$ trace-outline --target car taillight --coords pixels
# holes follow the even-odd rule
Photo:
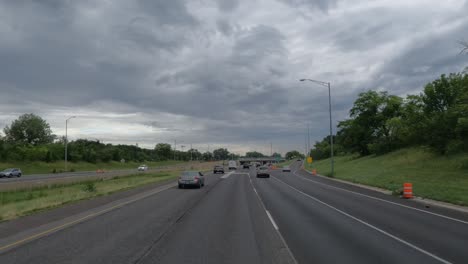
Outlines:
[[[196,175],[194,178],[195,181],[198,181],[199,179],[198,175],[197,177]]]

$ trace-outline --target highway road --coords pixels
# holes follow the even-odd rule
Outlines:
[[[174,183],[154,187],[116,200],[67,215],[66,208],[58,209],[64,212],[63,217],[56,217],[48,223],[34,227],[34,217],[21,219],[0,224],[0,263],[468,263],[468,214],[434,206],[426,208],[423,204],[405,200],[323,178],[315,177],[299,169],[296,163],[292,172],[273,171],[270,179],[256,179],[254,170],[239,170],[230,174],[207,176],[205,188],[199,189],[177,189]]]
[[[102,173],[98,173],[95,171],[85,171],[71,172],[55,173],[35,174],[31,174],[23,175],[20,177],[5,178],[7,177],[0,178],[0,184],[4,183],[19,182],[29,181],[46,180],[62,178],[69,178],[86,177],[105,174],[119,175],[123,175],[131,173],[137,173],[139,172],[136,167],[135,169],[130,169],[112,170],[106,171]],[[155,172],[168,169],[181,168],[186,167],[183,165],[174,165],[170,166],[161,166],[154,168],[150,168],[147,172]]]

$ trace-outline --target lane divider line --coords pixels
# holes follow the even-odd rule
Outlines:
[[[436,216],[468,225],[468,221],[466,221],[447,216],[440,214],[421,209],[405,205],[379,198],[368,195],[353,191],[338,187],[306,178],[296,173],[297,172],[296,170],[293,174],[302,179],[305,180],[316,183],[320,185],[326,186],[330,188],[341,190],[346,192],[365,197],[379,201],[387,203],[406,208],[414,210],[428,214]]]
[[[273,226],[276,230],[280,230],[279,229],[273,218],[268,210],[265,210]]]
[[[295,264],[298,264],[298,261],[297,261],[289,247],[284,238],[279,230],[279,227],[277,226],[268,210],[267,210],[265,205],[258,192],[253,184],[251,175],[249,173],[249,178],[251,186],[256,194],[257,197],[262,207],[266,213],[270,220],[272,224],[284,246],[287,251]]]
[[[299,193],[329,208],[362,224],[374,230],[395,240],[420,252],[441,262],[447,264],[452,264],[452,263],[429,252],[415,245],[385,231],[371,224],[349,214],[329,204],[298,189],[281,180],[280,180],[273,176],[273,179],[289,187]]]
[[[111,211],[137,201],[159,193],[163,191],[167,190],[176,186],[176,184],[171,184],[167,186],[157,190],[158,191],[153,191],[144,195],[138,196],[138,197],[118,204],[100,211],[92,213],[80,218],[60,225],[46,230],[27,237],[16,241],[12,243],[0,247],[0,252],[18,245],[37,239],[54,232],[61,230],[79,223],[84,221]]]

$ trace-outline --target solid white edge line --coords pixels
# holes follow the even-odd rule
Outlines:
[[[319,184],[325,186],[336,189],[351,193],[365,197],[383,202],[406,208],[414,210],[425,213],[443,218],[461,223],[466,224],[468,225],[468,222],[458,219],[443,215],[436,213],[405,205],[394,202],[389,201],[379,198],[368,195],[353,191],[331,185],[306,178],[296,173],[297,172],[296,170],[293,174],[302,179]]]
[[[267,214],[280,239],[284,245],[284,246],[289,253],[292,259],[295,264],[298,264],[298,262],[294,256],[292,252],[281,233],[278,227],[274,221],[268,210],[267,210],[265,205],[259,194],[254,186],[252,180],[251,181],[251,176],[249,173],[249,177],[250,183],[261,205]]]
[[[421,248],[391,234],[375,226],[349,214],[333,206],[322,201],[321,200],[301,191],[294,187],[280,180],[275,177],[272,178],[277,181],[282,183],[299,193],[305,196],[338,212],[341,214],[346,216],[372,229],[393,239],[414,249],[441,262],[448,264],[452,263],[435,255]]]
[[[268,210],[265,210],[273,226],[276,230],[280,230],[279,229],[273,218]]]

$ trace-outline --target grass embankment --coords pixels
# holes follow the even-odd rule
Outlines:
[[[0,221],[12,219],[39,211],[56,207],[69,203],[77,201],[110,194],[115,192],[134,188],[148,184],[171,179],[175,179],[180,172],[174,171],[168,172],[138,174],[122,177],[118,177],[108,180],[99,180],[80,183],[75,183],[64,185],[53,185],[49,187],[38,188],[30,190],[0,192]]]
[[[409,182],[413,183],[413,193],[417,196],[448,202],[455,204],[468,206],[468,154],[462,154],[447,156],[440,156],[422,148],[410,148],[393,152],[385,155],[361,157],[353,156],[343,156],[335,157],[335,178],[382,188],[397,192],[401,189],[404,182]],[[330,175],[330,159],[315,161],[310,165],[305,165],[308,170],[316,168],[318,174],[325,175]]]
[[[99,169],[108,170],[131,169],[135,169],[142,164],[146,164],[150,168],[187,163],[182,161],[176,161],[170,160],[172,161],[146,162],[128,162],[124,163],[118,162],[111,162],[105,163],[71,162],[68,163],[68,171],[94,171]],[[49,163],[43,162],[0,162],[0,170],[7,168],[20,168],[24,174],[30,174],[53,173],[55,168],[55,172],[61,172],[65,170],[64,165],[65,167],[64,161],[57,162],[53,162]]]
[[[289,166],[290,165],[295,161],[297,160],[295,159],[291,159],[293,160],[287,160],[283,162],[276,164],[277,167]]]

